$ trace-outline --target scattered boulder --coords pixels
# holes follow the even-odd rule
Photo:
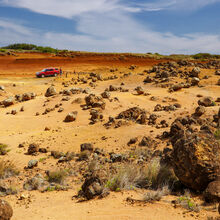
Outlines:
[[[28,168],[31,169],[37,166],[38,165],[38,161],[36,160],[30,160],[28,163]]]
[[[21,101],[27,101],[35,98],[36,96],[36,94],[34,93],[24,93],[22,96]]]
[[[52,86],[50,86],[46,91],[45,96],[48,97],[53,96],[57,94],[55,88]]]
[[[110,98],[111,95],[112,94],[106,91],[104,91],[101,95],[102,97],[107,99]]]
[[[27,154],[30,155],[35,155],[39,150],[39,145],[34,143],[33,143],[29,145]]]
[[[12,105],[16,102],[15,101],[13,97],[9,97],[11,98],[8,98],[2,101],[1,104],[5,107],[7,107]]]
[[[138,107],[135,107],[131,108],[120,113],[116,118],[117,119],[122,119],[131,120],[136,122],[140,122],[141,118],[142,116],[143,118],[143,114],[146,118],[146,111],[142,109],[141,109]]]
[[[203,106],[198,106],[195,110],[195,111],[194,115],[198,117],[202,116],[205,112],[205,107]]]
[[[198,77],[198,76],[201,71],[199,67],[194,67],[191,72],[191,76],[194,77]]]
[[[204,197],[207,202],[220,202],[220,182],[219,180],[215,180],[217,181],[214,181],[208,184],[208,186],[204,192]]]
[[[92,199],[97,196],[101,195],[103,191],[103,186],[101,180],[97,177],[88,177],[84,182],[81,188],[82,188],[81,192],[84,197],[89,200]]]
[[[86,151],[84,150],[91,151],[92,153],[93,149],[93,144],[89,143],[84,143],[80,145],[80,148],[81,152]]]
[[[187,128],[186,131],[181,123],[176,122],[172,126],[171,134],[175,131],[174,138],[171,139],[173,148],[173,164],[174,170],[176,175],[183,184],[192,189],[200,191],[206,189],[207,185],[211,182],[215,180],[219,171],[219,167],[220,159],[219,157],[220,153],[220,143],[216,141],[213,135],[202,132],[198,133],[192,133]]]
[[[214,99],[211,97],[205,97],[201,99],[198,101],[199,106],[200,105],[206,107],[214,106]]]
[[[65,118],[64,122],[71,122],[75,121],[78,113],[79,112],[76,111],[69,113]]]
[[[194,86],[198,85],[200,81],[201,80],[197,77],[193,77],[191,81],[191,85]]]
[[[97,96],[94,94],[90,94],[90,95],[85,97],[85,101],[87,106],[89,107],[96,108],[100,108],[104,110],[105,108],[106,103],[104,102],[102,97],[101,96]]]
[[[0,88],[1,91],[4,91],[5,89],[5,87],[1,85]]]
[[[135,92],[136,91],[138,95],[140,95],[144,94],[144,89],[140,86],[139,86],[135,88]]]
[[[0,199],[0,219],[3,220],[10,220],[13,215],[13,210],[11,206],[7,201],[3,200]]]

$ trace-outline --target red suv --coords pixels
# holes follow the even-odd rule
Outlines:
[[[46,68],[41,71],[36,73],[36,76],[39,77],[44,78],[42,77],[53,76],[58,76],[56,75],[60,74],[60,72],[58,68]]]

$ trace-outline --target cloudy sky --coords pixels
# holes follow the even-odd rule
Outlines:
[[[164,54],[182,53],[189,54],[201,52],[215,53],[220,54],[220,0],[0,0],[0,46],[4,46],[13,43],[30,43],[62,49],[67,49],[85,51],[116,52],[156,52]]]

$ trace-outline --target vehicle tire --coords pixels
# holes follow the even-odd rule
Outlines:
[[[46,76],[42,74],[41,77],[42,78],[44,78]]]

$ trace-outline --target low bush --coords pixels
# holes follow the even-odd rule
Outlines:
[[[63,170],[59,170],[55,171],[49,171],[47,174],[47,181],[51,183],[51,182],[61,184],[63,184],[65,179],[67,175],[67,171]]]
[[[178,204],[184,208],[190,211],[199,212],[200,212],[200,208],[198,204],[195,203],[189,195],[186,195],[179,197],[177,201]]]
[[[19,171],[18,170],[12,162],[8,161],[2,161],[4,160],[0,161],[0,179],[3,179],[8,178],[12,176],[15,176],[19,174]]]
[[[5,155],[11,150],[8,149],[8,145],[0,143],[0,155]]]
[[[175,181],[177,181],[177,177],[175,176],[173,171],[169,168],[164,166],[160,166],[159,159],[154,159],[146,166],[141,165],[137,164],[126,164],[121,167],[117,170],[116,174],[109,178],[109,179],[106,184],[106,187],[113,191],[119,191],[123,189],[145,188],[156,189],[163,188],[166,184],[171,189]]]
[[[170,190],[169,190],[168,186],[165,186],[161,189],[159,189],[155,191],[150,191],[144,194],[143,199],[144,202],[151,202],[151,203],[155,201],[160,201],[163,196],[168,195],[170,194]]]

